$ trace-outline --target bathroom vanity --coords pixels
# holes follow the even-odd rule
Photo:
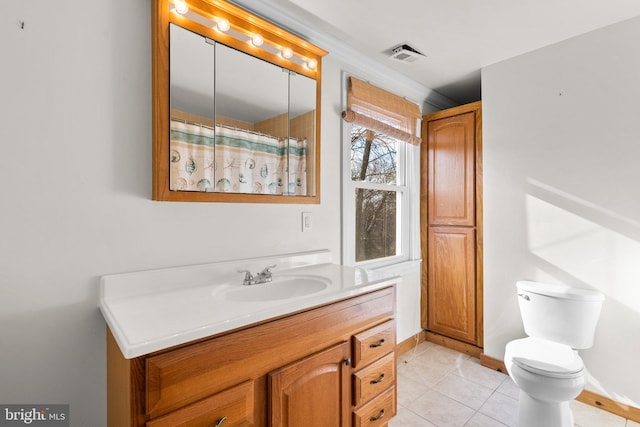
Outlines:
[[[363,270],[325,262],[331,257],[327,252],[315,252],[296,256],[242,261],[102,277],[100,307],[108,324],[107,341],[108,426],[115,426],[343,426],[383,426],[396,414],[395,287],[398,278],[377,276]],[[241,269],[255,270],[274,263],[273,282],[243,287]],[[302,285],[302,294],[285,296],[298,280]],[[326,287],[311,286],[315,279],[324,283]],[[252,294],[266,291],[257,299]],[[275,292],[267,293],[272,284]],[[226,282],[233,275],[234,283]]]

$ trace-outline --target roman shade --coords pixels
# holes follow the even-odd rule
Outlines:
[[[345,121],[391,136],[395,138],[415,145],[420,144],[421,138],[417,136],[417,120],[421,118],[420,110],[418,105],[399,96],[350,76],[347,97],[347,110],[342,112],[342,117]]]

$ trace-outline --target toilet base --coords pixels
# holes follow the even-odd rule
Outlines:
[[[538,400],[530,396],[526,393],[520,390],[518,410],[519,423],[519,427],[538,427],[542,426],[549,427],[573,427],[573,415],[568,401],[558,402],[546,402]]]

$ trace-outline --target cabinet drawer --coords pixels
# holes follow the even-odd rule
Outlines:
[[[395,385],[395,365],[395,360],[394,353],[391,353],[354,374],[353,376],[354,406],[358,406],[374,397],[390,386]]]
[[[354,348],[354,357],[353,366],[357,369],[368,364],[384,355],[389,353],[395,349],[395,335],[394,320],[389,321],[369,329],[353,336]]]
[[[378,427],[386,425],[396,414],[396,398],[395,387],[391,387],[373,400],[354,412],[353,417],[353,426],[356,427]]]
[[[250,426],[254,425],[254,385],[252,380],[245,382],[168,414],[147,422],[146,427],[205,427],[218,426],[231,427]]]

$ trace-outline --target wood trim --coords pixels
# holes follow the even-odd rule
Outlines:
[[[621,403],[588,390],[583,390],[583,392],[575,399],[581,402],[595,407],[620,416],[633,421],[640,423],[640,409],[632,406]]]
[[[482,100],[474,102],[451,108],[444,110],[439,111],[432,113],[423,116],[423,124],[427,121],[448,117],[454,115],[475,111],[482,107]]]
[[[584,390],[575,400],[597,408],[614,414],[636,422],[640,422],[640,409],[629,405],[618,402],[614,400],[598,394],[589,390]],[[508,375],[507,369],[503,361],[486,355],[483,352],[480,356],[480,362],[482,366],[497,370]]]
[[[491,357],[486,355],[487,354],[482,353],[479,358],[480,360],[480,364],[491,369],[496,370],[505,374],[508,375],[508,372],[505,365],[503,361]]]
[[[476,345],[483,348],[484,342],[484,326],[483,321],[484,317],[483,268],[483,164],[482,160],[483,156],[482,133],[482,107],[481,102],[474,103],[475,114],[475,196],[476,252],[476,267],[475,271],[476,287]]]
[[[131,406],[139,406],[144,404],[143,382],[139,379],[144,371],[144,361],[140,359],[125,359],[122,354],[111,332],[107,325],[106,329],[107,373],[107,426],[129,426],[144,425],[145,420],[143,415],[139,415],[129,410]]]
[[[478,358],[482,352],[482,348],[447,337],[429,331],[425,331],[426,341],[432,342],[468,355]]]
[[[399,356],[409,351],[418,346],[418,345],[426,340],[426,331],[422,331],[396,345],[396,355]]]
[[[421,322],[421,326],[424,330],[428,328],[428,300],[427,296],[428,292],[428,255],[429,251],[428,240],[428,193],[427,189],[429,181],[428,170],[428,142],[427,138],[428,122],[424,118],[421,125],[421,134],[423,142],[420,146],[420,211],[419,215],[420,221],[420,243],[421,253],[423,258],[421,268],[421,294],[420,298],[421,308],[420,312]]]

